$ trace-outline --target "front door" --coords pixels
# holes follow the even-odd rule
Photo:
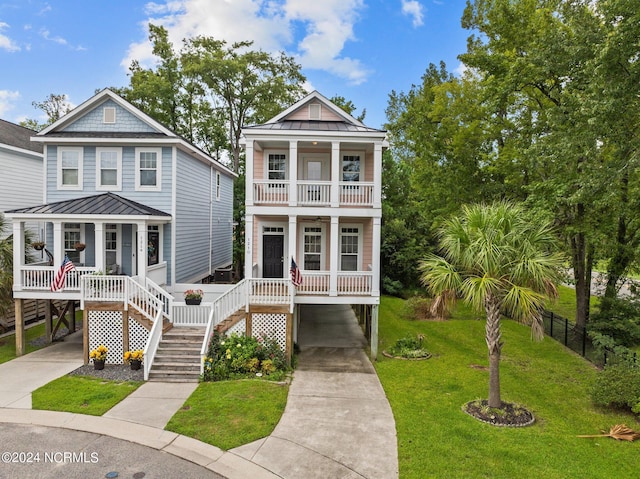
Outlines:
[[[284,274],[284,235],[263,235],[263,278],[283,278]]]

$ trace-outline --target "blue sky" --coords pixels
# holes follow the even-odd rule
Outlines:
[[[50,93],[66,94],[72,105],[78,105],[92,96],[98,88],[128,85],[128,66],[134,58],[146,65],[151,65],[151,46],[148,41],[146,27],[149,22],[165,26],[175,47],[180,48],[182,38],[204,35],[229,41],[254,40],[254,47],[269,51],[283,51],[296,58],[308,80],[308,88],[317,90],[326,96],[340,95],[354,102],[358,113],[366,107],[365,124],[380,128],[386,120],[384,112],[391,90],[408,92],[412,84],[418,84],[429,63],[445,61],[450,72],[461,68],[456,56],[465,51],[468,33],[459,26],[466,0],[171,0],[151,2],[132,0],[0,0],[0,118],[16,123],[26,118],[44,119],[31,102],[45,100]]]

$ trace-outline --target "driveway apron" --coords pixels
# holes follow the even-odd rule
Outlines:
[[[232,451],[286,479],[343,478],[391,479],[398,478],[397,444],[394,418],[388,402],[374,369],[365,352],[366,341],[351,307],[340,305],[306,305],[301,308],[299,338],[300,352],[285,411],[278,425],[268,438],[237,448]]]

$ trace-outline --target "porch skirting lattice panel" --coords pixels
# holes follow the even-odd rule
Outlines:
[[[85,354],[103,344],[108,348],[108,353],[106,362],[109,364],[123,364],[123,355],[126,350],[143,350],[148,340],[149,332],[146,328],[133,318],[127,318],[126,322],[122,319],[126,312],[120,311],[96,310],[87,310],[88,350]]]
[[[257,338],[266,335],[271,338],[275,338],[283,351],[287,351],[287,333],[286,329],[287,321],[287,314],[281,313],[252,313],[252,335]]]
[[[106,362],[110,364],[122,364],[124,351],[123,346],[123,329],[122,312],[112,311],[95,311],[93,310],[88,312],[89,351],[95,349],[102,344],[108,348],[108,352]]]

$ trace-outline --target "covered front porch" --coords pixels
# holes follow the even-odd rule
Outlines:
[[[93,274],[125,275],[149,278],[158,284],[166,284],[169,276],[169,263],[165,258],[170,257],[171,216],[163,212],[112,194],[100,195],[10,211],[6,215],[13,223],[14,250],[13,255],[14,298],[34,298],[80,300],[81,276]],[[31,244],[25,244],[25,224],[35,221],[42,222],[43,226],[36,241]],[[76,267],[68,272],[61,287],[52,288],[53,282],[66,256]]]

